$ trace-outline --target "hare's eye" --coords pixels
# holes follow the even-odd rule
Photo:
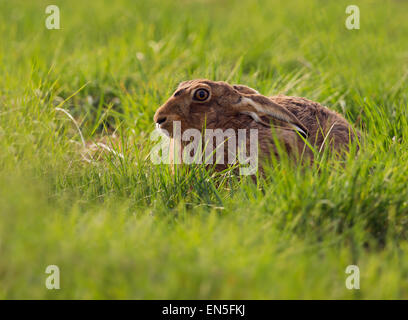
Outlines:
[[[194,99],[200,101],[204,101],[209,97],[209,93],[208,90],[204,89],[199,89],[195,91],[194,95]]]

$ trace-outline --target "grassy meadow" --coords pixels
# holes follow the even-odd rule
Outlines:
[[[408,1],[304,1],[228,0],[71,1],[52,0],[60,9],[61,30],[47,30],[45,8],[51,1],[0,0],[0,299],[408,299],[408,108]],[[229,173],[217,175],[199,168],[178,168],[174,174],[168,165],[154,165],[149,158],[154,112],[172,93],[181,80],[205,78],[249,85],[266,95],[283,94],[308,97],[340,112],[362,133],[364,139],[359,153],[351,152],[342,162],[321,154],[313,167],[303,167],[284,160],[267,170],[266,176],[255,184],[250,178],[236,179]],[[45,285],[47,265],[56,265],[60,268],[61,290],[48,290]],[[360,7],[360,30],[346,30],[346,7],[352,3]],[[360,290],[348,290],[345,285],[347,265],[357,265],[360,270]],[[111,147],[111,152],[91,149],[100,141]]]

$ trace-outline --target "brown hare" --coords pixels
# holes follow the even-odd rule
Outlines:
[[[348,149],[349,143],[356,139],[355,132],[347,121],[339,114],[315,102],[299,97],[280,96],[266,97],[260,94],[255,90],[243,85],[230,85],[226,82],[197,79],[180,83],[174,94],[155,112],[154,121],[159,128],[166,131],[172,138],[174,129],[173,125],[177,120],[180,125],[181,135],[188,129],[195,129],[201,131],[211,129],[232,130],[236,132],[241,129],[257,129],[257,142],[260,152],[260,156],[268,157],[272,154],[279,158],[279,153],[276,144],[277,140],[290,157],[298,158],[301,154],[303,159],[309,159],[313,162],[313,153],[308,144],[321,151],[328,146],[335,152],[339,153]],[[222,170],[228,167],[221,162],[215,169]],[[246,147],[249,148],[250,139],[246,139]],[[223,161],[228,157],[228,150],[226,150]]]

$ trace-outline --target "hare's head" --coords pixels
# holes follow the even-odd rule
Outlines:
[[[174,121],[180,121],[181,125],[181,131],[194,128],[200,130],[204,128],[213,128],[217,127],[217,123],[226,123],[225,119],[242,114],[250,115],[256,121],[263,121],[259,118],[266,115],[288,124],[288,126],[305,136],[307,135],[307,130],[294,115],[285,108],[275,103],[268,98],[261,95],[255,90],[243,85],[230,85],[225,82],[218,82],[202,79],[196,79],[180,83],[174,94],[157,110],[154,116],[154,121],[159,128],[165,130],[172,135]]]

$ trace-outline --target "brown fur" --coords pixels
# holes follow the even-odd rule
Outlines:
[[[209,129],[232,129],[236,132],[240,129],[247,129],[247,151],[249,147],[249,129],[258,129],[258,139],[260,155],[268,157],[271,153],[277,156],[277,150],[274,140],[274,136],[289,155],[297,158],[301,154],[313,160],[313,154],[303,141],[301,135],[306,134],[308,142],[321,151],[327,144],[338,153],[347,149],[349,143],[355,138],[350,125],[341,115],[317,103],[304,98],[281,96],[266,97],[261,95],[255,90],[243,85],[236,85],[232,86],[224,82],[218,82],[202,79],[181,82],[174,94],[156,112],[153,120],[172,135],[173,121],[181,121],[181,134],[187,129],[193,128],[198,130]],[[203,101],[194,100],[194,95],[198,89],[205,89],[209,94],[208,100]],[[222,170],[227,166],[219,165],[217,169]],[[225,150],[225,162],[227,158],[227,150]],[[274,127],[274,135],[270,127]]]

